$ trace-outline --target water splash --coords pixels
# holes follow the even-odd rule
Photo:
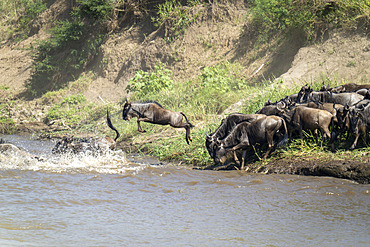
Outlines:
[[[139,164],[130,162],[123,151],[110,151],[99,154],[91,154],[87,153],[75,154],[69,153],[58,155],[46,155],[37,157],[26,153],[24,151],[10,150],[9,151],[0,153],[0,170],[10,170],[15,169],[20,170],[37,171],[61,173],[91,173],[114,174],[136,173],[144,169],[149,165]]]

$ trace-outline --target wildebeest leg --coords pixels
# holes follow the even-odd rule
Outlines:
[[[354,142],[350,148],[350,150],[352,150],[356,147],[358,139],[360,135],[360,133],[356,133],[356,136]]]
[[[236,163],[236,164],[240,164],[239,160],[236,153],[236,150],[233,150],[234,159]]]
[[[321,131],[322,131],[323,135],[323,138],[329,138],[330,139],[331,138],[331,134],[329,129],[327,127],[323,127]]]
[[[303,131],[302,126],[299,126],[299,131],[301,142],[302,147],[303,145]]]
[[[266,153],[263,158],[264,159],[266,159],[270,152],[271,152],[273,145],[273,138],[277,130],[275,128],[275,130],[271,132],[267,132],[266,135],[268,136],[266,136],[268,147],[268,149]]]
[[[190,145],[189,140],[192,141],[191,137],[190,136],[190,131],[191,127],[190,124],[181,122],[180,123],[172,124],[171,122],[170,126],[176,128],[185,128],[186,132],[186,141],[188,145]]]
[[[138,131],[142,133],[147,132],[144,130],[142,130],[140,123],[142,121],[146,122],[150,122],[153,121],[149,118],[138,118],[137,121],[138,127]]]
[[[266,159],[270,152],[271,152],[272,148],[273,147],[269,145],[268,149],[263,158],[264,159]]]
[[[359,127],[358,132],[356,134],[355,140],[351,147],[350,146],[350,150],[353,150],[356,146],[359,138],[362,133],[363,136],[365,145],[367,145],[367,139],[366,134],[367,136],[366,130],[366,126],[362,127]]]
[[[249,142],[250,141],[246,141],[242,142],[235,146],[231,149],[234,153],[234,159],[237,164],[239,164],[241,163],[237,161],[239,161],[236,154],[236,150],[240,149],[244,149],[250,145]],[[243,157],[242,159],[242,164],[243,162]],[[243,154],[244,156],[244,151]]]
[[[138,127],[138,131],[142,133],[146,131],[142,130],[140,123],[140,122],[139,118],[137,121]]]
[[[190,137],[190,132],[191,126],[188,124],[187,123],[185,128],[186,130],[186,139],[188,145],[189,143],[189,139],[192,143],[191,135]]]
[[[245,170],[245,159],[247,151],[248,150],[244,150],[242,154],[242,159],[241,170]]]

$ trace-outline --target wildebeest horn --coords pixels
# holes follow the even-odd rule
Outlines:
[[[286,107],[286,103],[284,101],[280,101],[277,105],[277,109],[281,110],[285,108]]]
[[[222,141],[218,138],[217,137],[216,142],[218,145],[222,145]]]

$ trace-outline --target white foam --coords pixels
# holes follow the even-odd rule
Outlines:
[[[86,154],[73,154],[69,153],[60,155],[53,155],[43,156],[36,158],[31,155],[22,155],[21,153],[14,151],[9,151],[0,153],[0,169],[3,170],[15,169],[22,170],[39,171],[61,173],[92,173],[115,174],[126,174],[127,172],[136,173],[144,169],[149,165],[138,164],[128,161],[124,152],[120,151],[111,151],[96,155]]]

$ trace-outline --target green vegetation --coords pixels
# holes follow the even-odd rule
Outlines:
[[[329,29],[336,28],[344,28],[349,30],[355,28],[360,28],[367,30],[370,23],[370,4],[369,0],[362,0],[354,1],[350,0],[334,1],[304,1],[282,0],[252,0],[252,6],[251,10],[253,22],[260,35],[260,39],[266,41],[275,38],[280,34],[288,34],[298,30],[305,34],[307,40],[312,40],[321,35]]]
[[[127,89],[128,92],[133,92],[132,96],[134,99],[151,98],[152,94],[156,95],[161,91],[167,89],[171,89],[173,85],[172,74],[173,74],[171,70],[166,69],[164,64],[159,63],[154,67],[154,71],[150,73],[142,71],[137,71],[135,77],[130,80]]]
[[[11,117],[9,113],[9,108],[15,105],[12,103],[14,102],[10,101],[5,103],[0,104],[0,133],[3,134],[12,134],[15,130],[16,126],[14,121]]]
[[[78,94],[64,97],[61,102],[56,104],[51,108],[47,112],[46,116],[49,123],[56,121],[59,125],[71,127],[75,129],[80,129],[81,131],[90,129],[94,129],[95,122],[106,116],[106,108],[103,106],[99,106],[86,100],[85,96]]]
[[[35,49],[36,54],[34,55],[33,66],[34,71],[29,81],[28,86],[30,93],[34,95],[39,95],[50,90],[56,90],[67,85],[67,82],[78,76],[86,67],[98,53],[99,47],[103,44],[106,34],[103,23],[112,15],[113,9],[113,2],[102,0],[90,0],[86,1],[80,0],[77,5],[70,14],[72,16],[70,20],[58,21],[53,28],[50,28],[51,38],[47,40],[39,42]]]
[[[10,1],[1,1],[0,4],[0,34],[0,41],[13,37],[18,40],[21,40],[26,38],[31,34],[32,30],[31,26],[33,21],[47,8],[45,1],[41,0],[14,0]]]
[[[199,0],[185,1],[188,6],[184,6],[180,1],[176,0],[169,0],[157,5],[157,14],[152,17],[152,21],[156,27],[164,26],[165,32],[164,37],[166,41],[171,41],[175,40],[180,37],[185,33],[188,26],[193,22],[194,22],[200,13],[200,12],[194,15],[189,13],[190,7],[200,4],[202,2]]]

